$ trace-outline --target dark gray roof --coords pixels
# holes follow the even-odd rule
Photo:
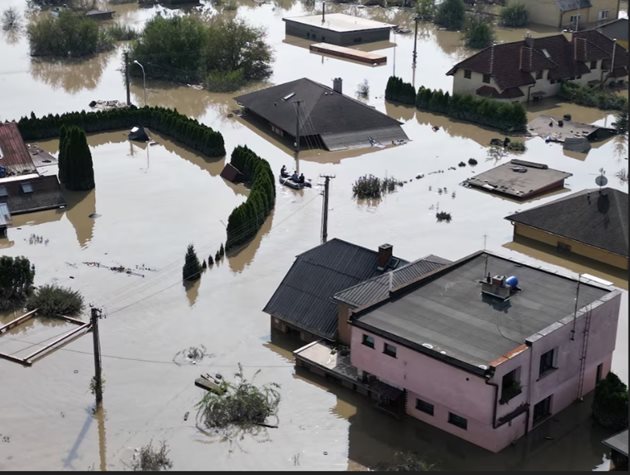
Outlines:
[[[554,323],[573,314],[577,284],[572,279],[485,252],[478,252],[443,268],[396,292],[384,302],[357,313],[351,321],[353,325],[381,335],[408,347],[454,364],[474,373],[482,374],[492,362],[521,345],[529,338]],[[493,275],[517,276],[519,290],[504,301],[482,294],[480,281],[486,273],[486,255],[487,259],[487,271]],[[601,298],[611,291],[583,282],[580,286],[578,309]]]
[[[334,340],[337,328],[337,304],[331,299],[336,292],[383,273],[377,269],[377,252],[339,239],[333,239],[297,256],[292,266],[265,307],[263,311],[283,321],[323,338]],[[390,269],[408,262],[395,257],[390,260]]]
[[[509,221],[517,222],[624,256],[628,256],[628,194],[612,188],[603,188],[600,195],[599,189],[587,189],[539,206],[506,217]]]
[[[628,457],[628,429],[625,430],[608,438],[601,442],[606,446]]]
[[[0,182],[0,188],[7,191],[5,196],[4,191],[0,197],[0,202],[7,203],[9,210],[12,215],[56,208],[65,207],[66,203],[64,198],[56,175],[42,176],[36,176],[30,175],[29,179],[26,177],[18,181],[8,181]],[[25,193],[24,189],[30,189],[33,191]]]
[[[590,8],[592,5],[590,0],[556,0],[556,3],[559,9],[563,12],[584,8]]]
[[[336,92],[331,88],[306,78],[303,78],[236,97],[235,100],[240,104],[284,131],[291,136],[295,136],[296,124],[296,101],[300,101],[299,110],[301,136],[320,136],[325,145],[331,149],[355,146],[368,143],[368,136],[379,136],[374,138],[381,141],[408,140],[398,121],[352,98]]]
[[[628,18],[620,18],[603,24],[598,25],[595,29],[611,39],[621,40],[628,41]]]
[[[445,259],[437,256],[430,255],[422,258],[378,276],[374,277],[347,289],[342,290],[334,295],[334,299],[347,304],[355,308],[367,306],[386,299],[389,295],[390,289],[396,289],[450,263],[451,261]]]

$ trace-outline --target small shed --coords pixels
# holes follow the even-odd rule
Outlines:
[[[609,448],[611,452],[611,465],[610,469],[616,471],[628,471],[628,429],[625,430],[602,441],[602,444]]]
[[[145,142],[149,140],[149,136],[147,134],[145,130],[142,126],[136,126],[131,129],[131,130],[128,135],[128,139],[130,140],[139,141]]]
[[[239,183],[244,180],[244,176],[241,171],[230,163],[227,163],[220,174],[221,177],[233,183]]]

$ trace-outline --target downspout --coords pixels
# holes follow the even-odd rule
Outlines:
[[[485,384],[489,385],[494,387],[494,397],[493,408],[492,425],[493,429],[497,429],[497,412],[498,394],[499,388],[497,383],[494,383],[489,381],[492,376],[493,378],[493,374],[491,375],[486,376]]]
[[[533,368],[533,351],[531,342],[526,340],[526,345],[528,346],[530,355],[529,360],[529,376],[527,398],[527,407],[526,411],[527,415],[526,422],[525,435],[527,435],[529,431],[530,419],[530,406],[531,408],[533,381],[532,382]]]
[[[537,84],[533,84],[529,86],[528,85],[527,98],[527,103],[531,102],[530,101],[530,98],[531,88],[535,86]]]

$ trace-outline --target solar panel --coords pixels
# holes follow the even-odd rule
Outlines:
[[[21,186],[22,192],[25,193],[32,193],[33,191],[32,184],[30,183],[22,183]]]

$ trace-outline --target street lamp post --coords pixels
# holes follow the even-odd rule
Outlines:
[[[144,98],[144,102],[145,108],[147,104],[146,95],[146,79],[145,72],[144,68],[142,64],[136,60],[132,61],[139,66],[140,66],[141,69],[143,74],[143,88]]]

